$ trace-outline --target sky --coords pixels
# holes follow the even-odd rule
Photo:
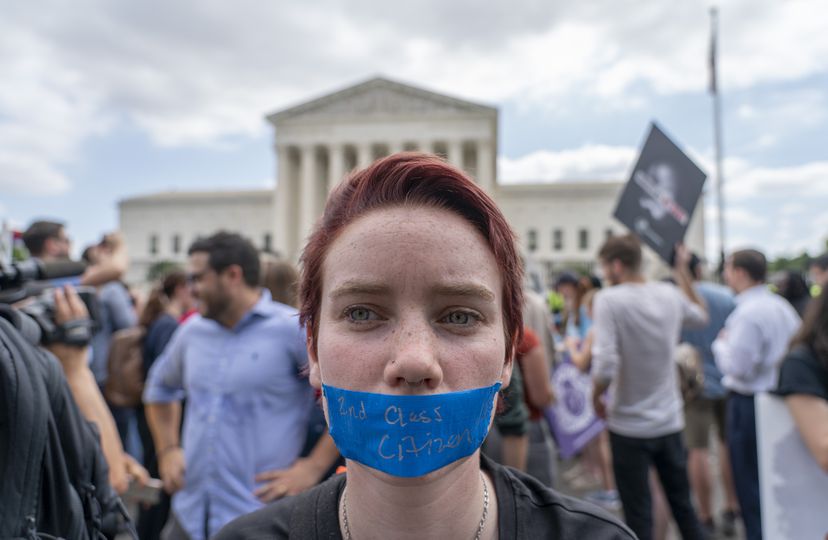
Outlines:
[[[717,251],[712,99],[709,90],[710,1],[654,2],[623,0],[563,1],[559,0],[383,2],[375,0],[279,2],[202,0],[177,2],[80,0],[70,3],[47,0],[5,4],[0,29],[0,218],[19,228],[42,216],[64,220],[77,250],[117,226],[117,201],[131,196],[170,190],[261,188],[275,186],[274,135],[263,116],[378,75],[500,108],[498,171],[501,182],[542,182],[627,179],[650,121],[656,120],[709,175],[706,190],[707,254]],[[828,4],[819,0],[730,0],[719,5],[718,78],[722,106],[727,249],[754,246],[773,256],[824,251],[828,227]]]

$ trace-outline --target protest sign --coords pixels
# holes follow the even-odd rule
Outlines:
[[[805,445],[783,400],[770,394],[758,394],[756,398],[756,414],[761,506],[763,537],[777,540],[822,539],[828,537],[828,513],[819,510],[828,498],[828,475],[819,466]]]
[[[580,371],[565,353],[564,361],[557,366],[552,375],[551,380],[554,394],[557,398],[556,402],[544,410],[545,415],[556,440],[561,458],[568,459],[573,456],[604,430],[605,424],[595,414],[592,404],[592,381],[590,376]]]
[[[683,240],[703,187],[706,176],[657,125],[653,123],[630,178],[622,192],[613,215],[647,244],[665,261],[670,264],[675,244]]]

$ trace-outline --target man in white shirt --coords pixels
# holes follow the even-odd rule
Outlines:
[[[788,348],[790,341],[800,324],[799,316],[787,301],[769,291],[765,285],[767,266],[765,257],[761,252],[749,249],[734,252],[726,261],[724,269],[725,282],[736,292],[736,308],[728,318],[722,331],[712,347],[717,366],[723,375],[722,383],[730,391],[727,406],[726,435],[732,463],[734,481],[748,540],[762,539],[755,418],[754,393],[769,391],[777,386],[778,365]]]
[[[674,354],[682,326],[705,326],[708,320],[704,304],[693,288],[688,269],[689,253],[680,245],[676,256],[675,277],[679,287],[663,282],[647,282],[641,273],[641,245],[634,235],[609,238],[598,254],[605,278],[613,285],[597,293],[594,303],[593,398],[596,413],[607,418],[616,484],[622,502],[626,522],[642,540],[652,538],[652,506],[648,479],[650,466],[655,466],[671,507],[677,525],[684,539],[706,538],[691,502],[687,468],[687,453],[682,436],[684,425],[683,405],[678,384]],[[608,390],[608,403],[604,405],[604,393]]]

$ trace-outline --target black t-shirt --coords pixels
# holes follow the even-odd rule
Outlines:
[[[811,348],[803,345],[798,345],[786,356],[781,366],[778,386],[776,393],[783,396],[795,394],[804,394],[811,395],[828,400],[828,366],[825,359],[817,358]]]
[[[548,488],[533,478],[515,470],[498,465],[484,456],[482,460],[482,468],[490,473],[494,481],[498,504],[499,534],[500,539],[588,539],[592,540],[635,539],[634,534],[616,518],[596,506],[560,494]],[[298,496],[284,499],[253,513],[235,520],[222,529],[213,540],[316,539],[341,540],[338,503],[345,484],[345,475],[341,474]]]

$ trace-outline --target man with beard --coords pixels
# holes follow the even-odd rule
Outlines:
[[[677,287],[669,283],[646,281],[641,272],[641,244],[634,235],[608,238],[598,254],[605,278],[612,286],[600,291],[595,297],[593,327],[595,338],[593,349],[594,406],[597,414],[607,419],[615,478],[626,521],[640,539],[652,538],[651,494],[648,481],[650,466],[655,467],[682,537],[686,539],[706,538],[691,502],[687,468],[687,453],[682,437],[684,425],[683,404],[677,380],[674,354],[682,325],[704,326],[709,321],[705,305],[692,286],[688,270],[689,255],[683,246],[678,246],[674,270]],[[607,404],[603,395],[609,388]]]
[[[316,449],[334,447],[324,436],[309,458],[297,460],[305,438],[309,414],[314,404],[314,394],[304,374],[307,363],[305,337],[294,308],[272,301],[269,291],[259,288],[260,264],[257,251],[250,242],[236,234],[222,232],[195,242],[189,249],[189,277],[201,312],[180,327],[149,373],[144,396],[148,423],[154,440],[161,477],[165,490],[173,495],[171,516],[161,538],[206,540],[226,523],[275,499],[313,486],[332,463],[331,455]],[[187,412],[182,431],[180,401],[186,396]]]

